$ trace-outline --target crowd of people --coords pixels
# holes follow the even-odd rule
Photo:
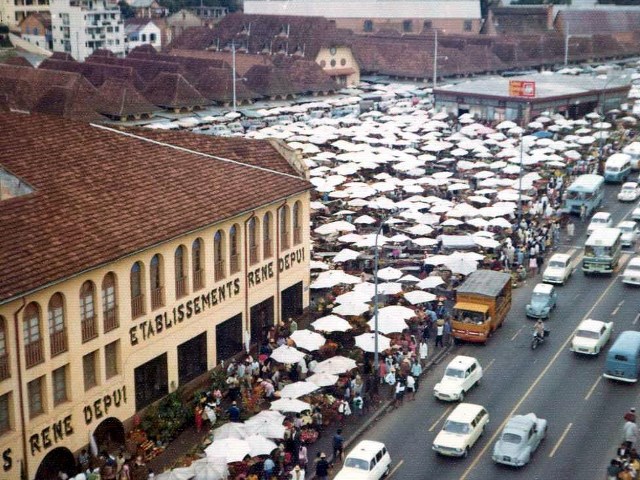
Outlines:
[[[607,468],[607,480],[633,480],[637,479],[640,472],[640,456],[637,450],[639,437],[639,430],[636,421],[636,409],[632,408],[623,416],[624,422],[622,433],[622,441],[616,452],[616,457],[611,460]]]

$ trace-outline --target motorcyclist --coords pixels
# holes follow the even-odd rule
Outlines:
[[[545,335],[545,325],[542,319],[538,319],[534,326],[534,335],[536,335],[539,339],[543,340]]]

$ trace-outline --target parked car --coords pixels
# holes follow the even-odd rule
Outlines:
[[[538,318],[549,318],[550,313],[556,306],[557,298],[557,294],[554,286],[544,283],[539,283],[534,288],[531,299],[529,304],[526,305],[526,313],[527,317]]]
[[[624,202],[631,202],[637,200],[640,195],[640,188],[637,182],[625,182],[622,186],[620,191],[617,196],[618,200]]]
[[[638,224],[634,221],[623,221],[618,224],[616,228],[620,229],[621,233],[621,245],[624,247],[631,247],[635,246],[638,236]]]
[[[588,319],[582,321],[579,325],[577,330],[572,340],[570,349],[572,352],[589,355],[597,355],[609,340],[611,336],[613,327],[613,322],[604,322],[596,320]]]
[[[628,263],[625,269],[622,274],[622,282],[626,284],[631,285],[640,286],[640,257],[633,257]]]
[[[460,403],[450,414],[444,424],[442,429],[435,438],[432,447],[433,450],[442,455],[448,456],[467,457],[470,450],[482,434],[486,426],[489,422],[489,415],[485,408],[479,405],[466,403]]]
[[[388,475],[391,469],[391,458],[384,444],[380,442],[367,440],[363,440],[356,445],[344,459],[343,467],[333,480],[378,480]]]
[[[567,254],[557,253],[552,256],[549,260],[547,268],[544,270],[542,279],[544,283],[564,284],[572,274],[571,255]]]
[[[594,230],[601,228],[607,228],[612,227],[612,218],[610,213],[606,212],[596,212],[592,218],[587,228],[587,235],[591,235]]]
[[[443,377],[441,381],[434,386],[434,396],[440,400],[451,401],[463,401],[465,394],[475,385],[479,383],[483,375],[482,367],[476,359],[472,357],[459,355],[454,358],[447,366]]]
[[[530,461],[533,454],[547,434],[547,421],[538,417],[533,413],[529,413],[525,415],[515,415],[509,419],[494,447],[492,458],[495,462],[507,465],[518,467],[524,466]]]

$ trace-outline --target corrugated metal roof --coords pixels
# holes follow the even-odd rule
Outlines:
[[[507,273],[488,270],[477,270],[469,275],[462,285],[457,288],[457,293],[467,293],[494,297],[498,295],[506,283],[511,281],[511,276]]]

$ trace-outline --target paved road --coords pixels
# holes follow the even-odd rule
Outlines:
[[[486,346],[466,345],[454,348],[451,354],[423,380],[415,402],[407,403],[375,424],[364,437],[385,442],[391,452],[395,467],[391,478],[400,480],[429,479],[490,480],[506,478],[539,479],[603,479],[606,464],[620,439],[623,414],[632,406],[640,406],[640,397],[637,386],[613,383],[602,378],[605,355],[594,358],[581,358],[569,352],[568,345],[573,332],[582,319],[589,318],[614,321],[614,336],[623,330],[640,328],[637,315],[640,310],[640,291],[624,286],[618,277],[618,272],[610,277],[584,277],[577,262],[577,270],[567,284],[559,288],[558,306],[547,325],[551,330],[550,340],[533,352],[529,347],[533,321],[525,318],[524,309],[536,280],[529,280],[525,286],[514,291],[513,307],[507,321]],[[484,405],[492,417],[484,435],[472,449],[467,459],[455,459],[437,456],[430,447],[448,413],[455,405],[439,402],[432,396],[433,386],[442,375],[446,362],[456,354],[476,356],[486,370],[482,384],[467,394],[465,401]],[[494,443],[504,423],[512,414],[531,412],[549,420],[549,434],[529,465],[519,471],[494,464],[490,458]],[[636,206],[619,204],[614,198],[620,186],[607,186],[603,210],[612,212],[615,224],[620,221]],[[561,251],[572,250],[579,261],[585,237],[583,224],[576,223],[576,239],[563,247]],[[632,253],[628,252],[622,257],[625,263]]]

